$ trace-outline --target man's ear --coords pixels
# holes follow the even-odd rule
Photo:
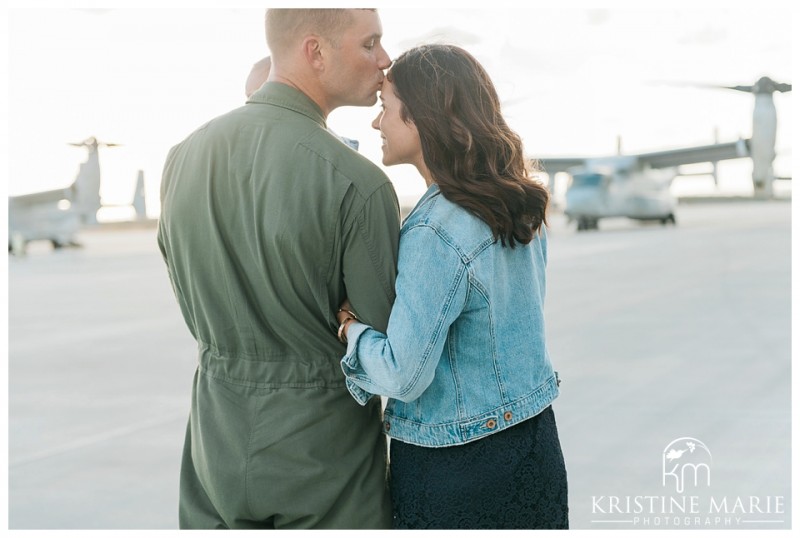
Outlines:
[[[319,36],[311,35],[305,38],[302,43],[302,51],[307,63],[316,70],[320,71],[324,69],[323,44],[321,39]]]

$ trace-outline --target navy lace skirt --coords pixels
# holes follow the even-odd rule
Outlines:
[[[402,529],[568,529],[568,506],[567,477],[553,410],[549,407],[537,416],[484,438],[459,446],[440,448],[421,447],[392,439],[390,446],[391,491],[394,516],[394,528]]]

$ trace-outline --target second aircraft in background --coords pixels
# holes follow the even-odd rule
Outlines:
[[[716,183],[716,162],[723,160],[750,157],[753,161],[753,175],[754,195],[758,197],[771,197],[774,166],[777,119],[772,93],[791,91],[791,84],[778,83],[765,76],[750,86],[719,86],[723,88],[753,93],[755,97],[751,138],[730,142],[637,154],[600,157],[540,157],[533,162],[549,176],[550,191],[553,191],[555,174],[566,171],[571,177],[566,193],[564,212],[571,221],[576,221],[578,230],[597,229],[600,218],[623,217],[639,220],[655,220],[664,223],[675,223],[676,200],[669,190],[672,180],[677,176],[681,165],[709,162],[714,165],[712,174]]]

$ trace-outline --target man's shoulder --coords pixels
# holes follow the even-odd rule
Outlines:
[[[242,106],[209,119],[191,131],[179,142],[172,147],[171,151],[186,147],[192,144],[197,139],[217,132],[226,130],[231,122],[236,116],[241,114]]]
[[[353,185],[356,190],[366,197],[375,191],[391,182],[383,170],[362,154],[350,147],[336,135],[324,129],[320,129],[307,139],[304,144],[310,152],[315,154],[332,169],[334,173]]]

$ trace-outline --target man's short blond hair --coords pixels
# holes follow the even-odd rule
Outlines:
[[[265,25],[267,44],[273,56],[280,57],[294,44],[311,34],[315,34],[326,39],[336,47],[342,34],[353,21],[351,9],[285,9],[270,9],[266,10]]]

